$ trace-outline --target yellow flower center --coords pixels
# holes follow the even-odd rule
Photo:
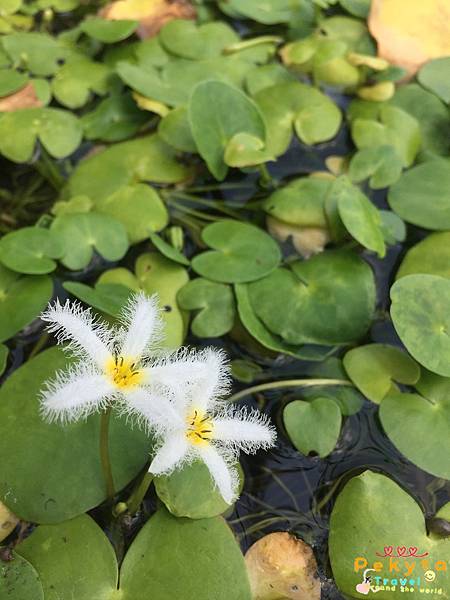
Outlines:
[[[208,415],[197,410],[190,414],[187,420],[188,425],[186,435],[188,439],[192,444],[199,445],[207,445],[213,436],[213,423]]]
[[[127,359],[120,356],[116,356],[109,361],[107,365],[106,370],[116,386],[121,389],[133,387],[139,384],[142,381],[143,373],[136,367],[136,363],[131,359]]]

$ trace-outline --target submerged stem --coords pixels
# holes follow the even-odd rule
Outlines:
[[[263,391],[293,387],[333,386],[354,386],[349,380],[331,379],[293,379],[291,380],[278,381],[265,383],[250,387],[237,393],[232,395],[229,399],[229,402],[235,402],[248,395]]]
[[[153,480],[153,476],[150,472],[146,472],[142,478],[140,482],[131,495],[127,502],[128,511],[132,514],[135,514],[138,510]]]
[[[109,426],[111,415],[111,408],[109,407],[101,413],[100,422],[100,456],[102,469],[106,485],[108,499],[111,501],[115,494],[115,490],[109,451]]]

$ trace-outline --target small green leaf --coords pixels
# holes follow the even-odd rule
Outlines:
[[[0,96],[7,96],[15,92],[24,87],[27,83],[29,79],[27,75],[18,71],[11,69],[0,69]]]
[[[273,156],[266,151],[264,142],[260,138],[244,133],[236,133],[229,141],[225,149],[224,157],[224,161],[228,166],[241,168],[245,167],[258,165],[271,160],[275,160]]]
[[[118,42],[128,38],[136,29],[139,23],[134,20],[108,20],[97,17],[89,17],[79,25],[82,31],[94,39],[107,44]]]
[[[224,22],[209,22],[198,26],[194,21],[183,19],[176,19],[168,22],[161,30],[159,36],[160,43],[170,53],[187,59],[196,60],[219,57],[225,48],[239,41],[239,37],[233,29]]]
[[[56,74],[52,81],[52,90],[53,94],[60,104],[72,109],[84,106],[89,99],[91,92],[101,95],[107,94],[111,79],[111,71],[107,66],[101,63],[91,61],[85,58],[76,57],[66,62]]]
[[[22,33],[22,32],[3,36],[2,41],[2,45],[14,64],[21,65],[31,72],[35,75],[47,77],[54,74],[59,69],[61,60],[65,60],[71,54],[71,50],[63,45],[55,38],[45,33],[33,32]]]
[[[179,151],[189,153],[198,153],[197,148],[192,135],[188,119],[187,108],[183,106],[173,109],[165,116],[161,120],[158,127],[158,133],[165,142]]]
[[[191,325],[192,333],[198,337],[218,337],[226,334],[232,329],[235,317],[234,297],[231,288],[224,284],[211,281],[202,278],[198,278],[189,282],[178,292],[177,299],[179,304],[182,309],[188,310],[196,312]]]
[[[450,103],[450,85],[449,81],[450,67],[450,57],[444,57],[442,58],[437,58],[426,63],[421,69],[418,74],[418,79],[421,85],[435,93],[438,97],[448,104]]]
[[[305,455],[315,452],[322,458],[326,456],[334,449],[340,433],[342,417],[340,409],[336,402],[330,397],[317,397],[307,402],[298,400],[289,403],[285,408],[283,414],[284,425],[291,440],[295,447]]]
[[[57,232],[39,227],[25,227],[7,234],[0,239],[0,260],[5,266],[14,271],[21,273],[38,275],[52,272],[56,267],[56,263],[53,259],[60,258],[64,253],[64,248],[63,241]]]
[[[402,171],[402,161],[393,146],[384,145],[384,146],[367,147],[360,150],[352,157],[349,167],[349,176],[352,181],[359,183],[369,178],[369,184],[372,189],[381,189],[392,185],[400,178]]]
[[[178,250],[155,233],[150,233],[149,236],[151,241],[156,248],[167,258],[173,261],[186,266],[190,266],[190,261]]]
[[[127,303],[130,297],[131,289],[120,284],[98,284],[93,288],[83,283],[71,281],[68,281],[63,284],[64,289],[75,296],[79,299],[96,309],[113,317],[118,317],[123,308]]]

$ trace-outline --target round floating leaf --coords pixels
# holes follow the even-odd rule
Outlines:
[[[237,16],[243,16],[256,21],[267,25],[281,23],[288,23],[293,17],[298,7],[289,0],[268,0],[262,4],[259,0],[229,0],[226,2],[221,2],[220,6],[227,14],[230,10],[237,13]]]
[[[52,297],[53,289],[52,280],[47,276],[23,276],[11,271],[0,265],[0,342],[7,340],[34,320],[42,311]]]
[[[27,83],[29,79],[27,75],[18,71],[11,69],[2,69],[0,72],[0,97],[7,96],[15,92],[24,87]]]
[[[349,176],[351,180],[357,183],[369,179],[369,184],[372,189],[379,189],[390,186],[396,182],[400,177],[402,172],[402,161],[394,147],[386,145],[382,146],[368,147],[358,151],[351,160],[349,167]]]
[[[241,40],[233,29],[223,22],[211,22],[198,26],[193,20],[175,19],[166,24],[162,29],[159,35],[159,39],[163,47],[172,54],[185,58],[195,60],[218,57],[222,55],[222,51],[229,46]]]
[[[385,248],[384,239],[381,229],[381,218],[378,210],[362,192],[357,187],[352,184],[346,176],[341,176],[333,184],[331,192],[335,197],[340,218],[348,232],[362,245],[370,250],[377,252],[380,257],[384,257],[386,252]]]
[[[92,38],[101,42],[109,44],[124,40],[130,36],[136,29],[139,23],[134,20],[108,20],[97,17],[91,17],[80,23],[80,29]]]
[[[389,393],[380,406],[380,417],[384,430],[394,444],[409,460],[422,469],[440,478],[450,479],[450,466],[448,458],[450,450],[450,379],[428,372],[424,372],[420,380],[415,386],[419,393],[403,393],[393,391]],[[427,443],[417,443],[423,438]]]
[[[3,344],[0,344],[0,375],[2,375],[5,370],[8,356],[9,350],[7,346]]]
[[[51,108],[34,108],[5,113],[0,117],[0,152],[9,159],[15,162],[26,162],[31,159],[38,139],[51,156],[58,158],[63,158],[74,152],[81,142],[82,136],[81,126],[76,116],[67,111]]]
[[[155,233],[150,233],[149,236],[151,241],[156,248],[167,258],[173,261],[186,266],[190,265],[190,261],[177,249]]]
[[[60,104],[72,109],[84,106],[89,99],[91,92],[102,95],[107,93],[111,78],[111,70],[104,64],[77,57],[66,62],[56,74],[52,81],[52,90],[53,94]]]
[[[428,235],[426,238],[411,248],[406,254],[396,276],[396,280],[408,275],[421,274],[439,275],[450,279],[450,232],[441,232]]]
[[[120,312],[130,299],[131,290],[127,287],[120,284],[97,284],[94,289],[84,283],[68,281],[63,284],[64,289],[92,307],[102,312],[117,318]]]
[[[106,488],[100,463],[99,448],[100,416],[94,414],[88,420],[69,425],[51,424],[44,422],[39,412],[38,394],[45,380],[54,377],[56,370],[66,367],[67,361],[60,348],[53,348],[38,355],[16,371],[8,378],[0,391],[0,454],[10,456],[3,466],[0,481],[0,495],[3,502],[16,514],[24,520],[41,523],[55,523],[74,517],[100,504],[106,497]],[[144,433],[126,423],[126,419],[114,417],[111,422],[109,442],[114,479],[117,490],[121,489],[139,473],[148,458],[150,443]],[[12,447],[16,448],[13,454],[8,450]]]
[[[0,260],[5,266],[14,271],[27,274],[44,274],[53,271],[56,267],[56,263],[53,259],[60,258],[64,252],[64,247],[61,237],[54,231],[38,227],[25,227],[7,234],[0,239]]]
[[[305,455],[315,452],[321,457],[325,457],[334,449],[340,433],[342,420],[341,411],[337,403],[331,397],[317,397],[307,402],[298,400],[289,403],[285,408],[283,414],[284,425],[293,444],[299,451]]]
[[[155,189],[145,184],[138,184],[121,187],[110,196],[102,199],[98,201],[96,207],[99,212],[110,216],[121,223],[125,228],[131,243],[137,243],[148,238],[151,231],[159,231],[167,225],[168,221],[168,213],[166,208]]]
[[[223,519],[219,517],[198,520],[178,519],[162,508],[141,529],[126,556],[121,569],[121,586],[123,600],[147,600],[149,588],[153,600],[172,600],[176,598],[188,598],[198,600],[229,600],[233,598],[241,600],[251,600],[251,594],[243,556],[231,530]]]
[[[388,201],[392,209],[403,219],[408,222],[428,229],[437,230],[450,229],[450,161],[437,159],[416,166],[404,173],[398,182],[391,187],[388,194]]]
[[[55,525],[41,525],[22,543],[16,549],[19,554],[33,565],[39,575],[46,599],[67,598],[75,598],[79,600],[93,600],[93,598],[111,598],[116,591],[118,576],[117,562],[112,545],[92,518],[87,515],[82,515],[74,519]],[[24,595],[23,600],[32,600]]]
[[[414,587],[416,591],[409,596],[423,596],[417,592],[418,586],[410,583],[409,579],[421,580],[420,588],[431,589],[424,581],[424,571],[438,567],[435,572],[436,580],[431,586],[443,589],[442,598],[448,599],[447,572],[439,569],[448,558],[448,541],[442,538],[436,539],[427,536],[423,512],[416,501],[392,480],[381,474],[366,471],[350,480],[338,497],[332,513],[330,527],[329,549],[333,574],[337,584],[342,593],[351,598],[363,598],[363,593],[358,591],[356,587],[364,582],[364,571],[374,567],[377,562],[377,571],[368,573],[371,578],[371,584],[374,588],[383,586],[383,579],[388,579],[390,588],[391,579],[396,580],[395,590],[378,590],[376,596],[381,600],[403,600],[406,596],[400,589]],[[413,558],[416,554],[425,555],[424,559]],[[389,559],[389,552],[394,558]]]
[[[418,74],[418,79],[421,84],[433,92],[445,102],[450,104],[450,84],[449,80],[450,68],[450,56],[429,61],[423,66]]]
[[[232,289],[227,285],[210,281],[202,278],[198,278],[189,282],[178,292],[177,299],[179,304],[182,309],[188,310],[196,312],[191,325],[192,332],[198,337],[217,337],[227,334],[232,328],[234,323],[235,315],[234,299]]]
[[[2,46],[14,64],[22,65],[35,75],[47,77],[54,74],[59,69],[61,60],[65,60],[71,53],[70,49],[61,44],[56,38],[45,33],[33,32],[25,33],[13,33],[2,37]]]
[[[343,344],[356,340],[365,334],[370,324],[375,306],[375,288],[373,274],[369,266],[356,255],[345,251],[327,251],[304,262],[297,261],[290,264],[290,269],[280,267],[266,277],[248,285],[252,308],[270,331],[279,335],[287,342],[291,344],[311,343],[316,344]]]
[[[277,336],[268,330],[256,314],[251,304],[249,292],[247,284],[237,284],[234,286],[237,302],[237,306],[240,319],[245,328],[255,339],[260,344],[264,347],[278,353],[282,353],[305,360],[316,361],[323,361],[329,353],[333,351],[333,348],[318,346],[296,346],[285,343],[281,337]]]
[[[250,224],[226,219],[209,225],[202,231],[202,239],[212,250],[204,252],[194,257],[192,261],[192,267],[200,275],[212,280],[227,283],[236,283],[252,281],[260,278],[274,270],[281,260],[281,254],[277,243],[264,231]]]
[[[263,119],[258,109],[252,100],[239,90],[222,82],[216,81],[207,81],[197,85],[191,96],[189,104],[189,120],[193,137],[200,154],[206,162],[209,169],[216,179],[221,180],[225,178],[228,169],[224,159],[224,155],[227,144],[235,134],[244,133],[251,135],[264,142],[265,138],[265,127]]]
[[[34,567],[26,560],[14,551],[12,560],[8,561],[2,561],[0,564],[0,597],[9,600],[44,600],[44,591],[38,574]]]
[[[396,331],[409,352],[417,361],[428,369],[443,376],[450,376],[450,313],[449,309],[450,281],[442,277],[431,275],[410,275],[397,281],[391,289],[391,315]]]
[[[94,249],[107,260],[114,261],[121,259],[125,254],[128,248],[128,239],[124,226],[110,216],[94,213],[82,213],[78,214],[67,214],[56,218],[53,222],[51,228],[58,233],[65,243],[65,251],[61,261],[65,266],[73,270],[79,270],[85,268],[92,259]]]
[[[362,393],[373,402],[380,403],[387,394],[398,389],[395,382],[412,385],[416,383],[420,376],[420,367],[408,355],[398,348],[382,344],[371,344],[355,348],[346,353],[343,363],[349,377]]]
[[[240,168],[258,165],[270,160],[274,160],[273,156],[265,150],[265,144],[260,138],[244,133],[238,133],[231,138],[226,146],[224,156],[224,160],[227,165]]]
[[[101,152],[81,162],[70,177],[64,195],[68,198],[78,195],[87,195],[94,203],[112,195],[121,187],[144,181],[149,181],[161,183],[176,183],[182,181],[188,177],[190,171],[176,160],[175,151],[156,135],[150,135],[129,141],[116,144]]]
[[[177,517],[187,517],[191,519],[202,519],[216,516],[225,512],[230,506],[224,500],[212,481],[209,471],[203,462],[197,461],[181,469],[179,469],[167,476],[160,476],[155,479],[155,486],[158,496],[170,512]]]
[[[198,153],[191,131],[188,119],[187,111],[186,107],[179,107],[172,110],[165,116],[161,120],[158,127],[158,133],[165,142],[181,152],[194,153]]]

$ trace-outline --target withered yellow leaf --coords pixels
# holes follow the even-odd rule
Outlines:
[[[42,101],[37,97],[36,91],[32,82],[30,82],[18,91],[4,97],[0,98],[0,112],[12,112],[20,109],[39,108],[43,106]]]

